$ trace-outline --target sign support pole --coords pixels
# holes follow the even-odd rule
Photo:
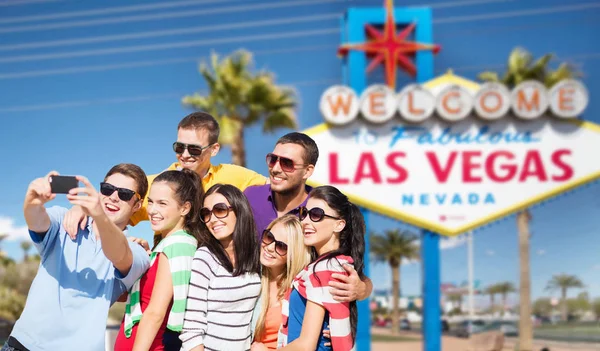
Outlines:
[[[423,335],[423,351],[441,351],[441,324],[440,320],[441,312],[440,277],[441,279],[440,268],[440,256],[439,235],[424,229],[421,236],[422,281],[423,311],[422,331]]]
[[[440,298],[440,269],[439,236],[435,234],[426,232],[423,236],[422,244],[423,264],[423,292],[424,320],[431,325],[424,325],[424,337],[425,351],[441,351]],[[341,35],[342,43],[360,43],[366,40],[365,24],[383,24],[386,18],[384,9],[366,9],[350,8],[341,19]],[[432,41],[432,16],[430,8],[403,8],[394,10],[395,18],[397,23],[407,25],[416,21],[415,41],[428,43]],[[351,50],[343,64],[343,81],[360,95],[368,85],[365,70],[367,66],[367,60],[364,53]],[[358,302],[359,318],[357,336],[357,351],[370,351],[371,347],[370,334],[370,325],[371,319],[368,300]],[[416,82],[422,83],[432,78],[434,73],[433,54],[429,51],[417,51],[415,62],[417,69]],[[368,235],[365,239],[365,274],[369,275],[369,240]],[[363,215],[367,221],[367,209],[362,209]],[[369,232],[367,222],[367,234]]]
[[[357,301],[358,315],[358,320],[356,342],[356,351],[371,351],[371,331],[370,299],[368,298],[361,301]],[[364,267],[363,273],[370,278],[370,269],[369,260],[370,256],[369,229],[369,210],[361,207],[360,209],[365,221],[366,228],[365,235]]]

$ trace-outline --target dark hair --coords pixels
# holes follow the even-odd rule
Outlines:
[[[362,280],[365,276],[363,271],[364,267],[365,237],[366,227],[363,215],[357,206],[350,202],[348,198],[336,188],[332,186],[322,186],[314,188],[309,194],[309,197],[325,201],[346,223],[339,235],[339,249],[323,254],[318,260],[328,260],[334,258],[339,255],[351,256],[354,262],[353,266]],[[358,319],[356,301],[350,302],[350,315],[352,336],[355,340]]]
[[[181,120],[178,125],[178,129],[192,129],[197,130],[201,129],[207,131],[209,135],[209,144],[213,144],[218,142],[220,132],[220,128],[218,123],[215,118],[211,115],[207,113],[203,112],[195,112],[188,115]]]
[[[306,134],[298,132],[291,132],[279,138],[276,144],[288,144],[290,143],[299,145],[303,147],[304,151],[303,159],[305,163],[309,164],[316,165],[319,155],[319,151],[317,146],[314,140]]]
[[[209,188],[205,195],[205,199],[210,195],[214,193],[220,194],[226,198],[237,218],[233,233],[233,240],[234,254],[236,266],[234,267],[220,241],[213,236],[208,230],[207,226],[203,224],[205,231],[207,237],[204,244],[217,259],[224,268],[235,277],[247,273],[260,273],[260,264],[258,238],[252,210],[246,196],[237,188],[228,184],[216,184]]]
[[[122,163],[114,166],[110,169],[104,178],[105,182],[112,174],[121,174],[133,179],[136,183],[136,187],[135,191],[139,194],[141,199],[143,199],[146,197],[148,190],[148,180],[146,175],[144,171],[138,166],[134,164],[126,163]]]
[[[184,225],[183,229],[189,234],[193,236],[200,244],[204,238],[204,233],[201,225],[199,212],[202,206],[203,197],[204,193],[201,180],[197,173],[188,169],[179,170],[170,170],[160,173],[154,180],[152,184],[160,182],[164,182],[168,183],[174,193],[174,197],[181,206],[187,202],[191,205],[190,210],[184,219]],[[155,234],[154,239],[154,246],[155,248],[163,237],[159,234]]]

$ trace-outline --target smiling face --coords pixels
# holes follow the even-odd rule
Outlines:
[[[282,170],[279,160],[274,166],[269,168],[270,182],[271,190],[276,193],[281,193],[283,194],[291,192],[300,187],[304,187],[307,179],[311,176],[314,169],[314,165],[300,166],[306,163],[304,159],[304,148],[298,144],[290,143],[280,144],[276,144],[273,154],[278,156],[287,158],[292,160],[296,166],[294,170],[290,172],[286,172]]]
[[[132,214],[140,208],[142,203],[137,196],[133,196],[129,201],[124,201],[119,198],[118,191],[114,191],[110,196],[107,196],[100,194],[100,201],[105,212],[109,219],[120,228],[124,228],[127,224]],[[118,188],[124,188],[135,191],[137,190],[137,185],[134,179],[120,173],[115,173],[106,178],[105,182],[110,184]]]
[[[183,228],[185,217],[189,211],[191,206],[188,202],[180,206],[178,199],[175,198],[175,192],[167,182],[159,181],[152,184],[149,192],[147,209],[152,230],[157,233],[165,235]]]
[[[206,223],[207,228],[214,237],[222,243],[224,247],[228,247],[233,237],[233,233],[236,225],[237,219],[236,215],[233,210],[229,210],[227,215],[223,218],[217,218],[213,212],[210,218]],[[227,199],[222,195],[216,192],[214,192],[205,198],[203,207],[205,207],[212,210],[216,204],[223,203],[229,207],[231,206]]]
[[[202,177],[206,174],[210,166],[210,158],[218,153],[219,145],[216,144],[204,150],[200,156],[192,156],[186,148],[182,154],[176,154],[180,166],[194,171]],[[196,145],[203,147],[209,146],[209,133],[204,129],[195,129],[191,128],[189,129],[179,129],[177,135],[177,142]]]
[[[261,244],[261,253],[260,260],[261,264],[265,267],[269,267],[275,271],[282,271],[286,266],[287,254],[283,256],[277,253],[275,249],[276,243],[274,240],[273,242],[267,245],[263,241]],[[279,222],[274,225],[270,230],[276,240],[284,243],[288,245],[288,231],[283,223]]]
[[[339,234],[343,229],[345,225],[345,221],[342,219],[335,219],[328,217],[323,217],[323,219],[317,222],[313,222],[308,215],[301,221],[304,235],[304,245],[314,247],[319,255],[335,250],[339,248]],[[306,207],[309,210],[316,207],[323,209],[326,215],[338,217],[338,213],[331,209],[325,201],[315,198],[309,198]]]

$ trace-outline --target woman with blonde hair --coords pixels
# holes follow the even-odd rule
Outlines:
[[[278,218],[271,222],[262,234],[260,260],[262,266],[261,277],[261,294],[256,306],[253,318],[253,322],[255,326],[254,335],[254,341],[263,344],[268,350],[276,350],[278,335],[282,320],[282,301],[286,292],[292,285],[294,277],[312,261],[309,249],[305,246],[301,224],[297,216],[288,214]]]

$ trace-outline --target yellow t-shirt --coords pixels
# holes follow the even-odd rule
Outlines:
[[[244,191],[247,187],[255,185],[264,185],[267,180],[263,175],[243,167],[231,164],[221,164],[215,166],[211,165],[206,175],[202,180],[202,184],[205,191],[215,184],[230,184]],[[148,195],[144,199],[142,208],[132,215],[129,223],[134,226],[143,221],[148,220],[147,206],[148,202]],[[174,163],[166,170],[177,170],[181,168],[178,163]],[[158,174],[147,176],[149,187]]]

